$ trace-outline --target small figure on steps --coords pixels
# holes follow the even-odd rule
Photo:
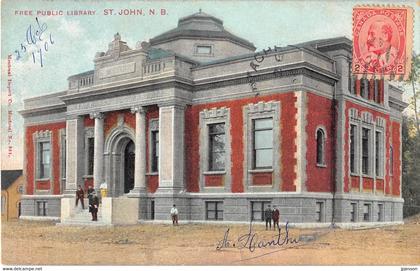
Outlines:
[[[97,221],[97,216],[99,205],[99,198],[97,196],[95,191],[93,189],[91,200],[89,202],[89,212],[91,212],[92,216],[92,221]]]
[[[78,187],[78,190],[76,192],[76,208],[78,205],[78,201],[80,200],[82,208],[83,210],[84,208],[84,191],[81,186],[80,184]]]

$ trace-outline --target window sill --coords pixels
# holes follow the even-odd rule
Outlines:
[[[145,174],[147,176],[158,176],[159,174],[159,172],[150,172]]]
[[[325,164],[317,164],[316,166],[320,168],[327,168],[327,165]]]
[[[266,185],[250,185],[247,187],[252,188],[258,188],[256,189],[261,188],[273,188],[273,184],[268,184]]]
[[[93,175],[83,175],[83,177],[81,178],[85,179],[89,178],[93,178]]]
[[[350,173],[350,176],[357,177],[359,177],[361,175],[357,173]]]
[[[373,179],[374,177],[370,175],[367,175],[363,174],[362,177],[365,178]]]
[[[42,181],[40,182],[45,181],[50,181],[50,178],[39,178],[35,180],[38,181]]]
[[[249,169],[248,172],[252,174],[253,173],[272,173],[274,171],[271,167],[271,169]]]
[[[226,174],[226,171],[207,171],[202,173],[204,174],[202,175],[222,175]]]

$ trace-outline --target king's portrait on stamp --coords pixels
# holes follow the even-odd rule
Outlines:
[[[363,6],[353,8],[353,73],[357,75],[361,75],[365,74],[370,76],[374,75],[378,76],[388,76],[392,75],[407,78],[411,65],[412,31],[413,31],[412,20],[412,9],[405,7],[393,7]]]

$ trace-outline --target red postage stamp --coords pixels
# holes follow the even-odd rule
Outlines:
[[[353,74],[359,77],[365,76],[369,79],[375,77],[383,77],[387,79],[407,80],[411,69],[411,62],[413,38],[413,10],[409,7],[377,6],[358,6],[353,9],[353,53],[352,70]]]

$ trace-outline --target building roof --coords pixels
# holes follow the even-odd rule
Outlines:
[[[286,51],[290,50],[294,48],[301,49],[305,49],[315,53],[323,56],[329,59],[333,59],[329,55],[324,52],[331,48],[331,46],[343,46],[347,49],[348,45],[351,51],[351,40],[345,37],[334,37],[336,38],[331,38],[319,40],[314,40],[302,43],[301,43],[279,47],[275,48],[277,52]],[[249,53],[211,61],[204,63],[199,63],[198,67],[210,66],[210,65],[223,63],[247,58],[252,57],[257,54],[263,54],[265,50],[263,50],[252,53]]]
[[[21,176],[23,171],[21,170],[1,170],[1,189],[4,190],[5,190],[11,186],[17,178]]]
[[[215,17],[205,13],[200,10],[200,12],[179,19],[177,27],[161,34],[149,40],[152,45],[160,44],[171,40],[183,38],[194,38],[225,39],[230,40],[252,50],[256,49],[254,45],[250,42],[231,33],[224,29],[223,25],[223,21]]]
[[[302,43],[296,44],[296,46],[309,47],[311,47],[320,51],[323,52],[333,49],[346,49],[350,51],[352,50],[352,40],[344,36],[339,37],[314,40]]]

